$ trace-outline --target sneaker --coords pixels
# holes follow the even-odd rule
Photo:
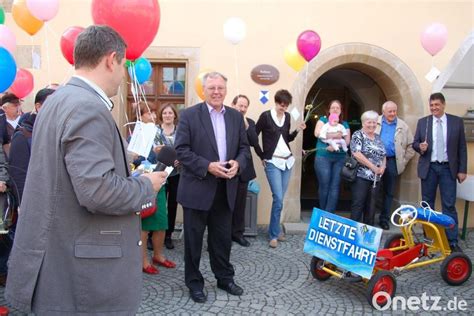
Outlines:
[[[278,243],[277,239],[273,239],[269,242],[269,246],[272,248],[276,248],[278,245]]]

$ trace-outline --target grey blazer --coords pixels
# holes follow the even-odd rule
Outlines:
[[[10,261],[5,296],[12,306],[27,312],[32,311],[38,315],[62,315],[84,313],[107,315],[126,315],[135,314],[140,304],[142,283],[142,251],[140,239],[141,223],[138,211],[154,201],[156,195],[148,178],[130,178],[122,140],[112,116],[97,93],[80,78],[72,78],[67,85],[59,89],[48,98],[38,116],[33,133],[32,152]]]

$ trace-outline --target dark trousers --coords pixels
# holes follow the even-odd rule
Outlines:
[[[356,221],[370,225],[374,226],[374,221],[376,206],[376,198],[379,193],[381,185],[378,182],[375,188],[373,188],[373,181],[367,180],[356,176],[356,180],[352,183],[351,188],[352,195],[351,214],[351,219]]]
[[[231,243],[231,238],[232,212],[228,206],[225,181],[218,184],[213,204],[210,210],[205,211],[188,208],[183,209],[184,215],[185,273],[185,283],[188,288],[192,290],[202,290],[204,286],[204,280],[199,268],[202,249],[204,233],[207,225],[208,233],[208,248],[211,268],[218,282],[226,283],[233,281],[234,273],[234,269],[230,261]]]
[[[166,237],[169,239],[174,231],[176,219],[177,209],[177,192],[179,181],[179,174],[168,178],[167,181],[166,191],[167,197],[168,222],[168,228],[166,231]]]
[[[241,182],[239,181],[234,209],[233,213],[232,222],[232,238],[242,238],[245,230],[245,211],[247,196],[248,186],[248,182]]]
[[[1,234],[0,237],[0,275],[7,275],[7,263],[12,247],[14,235],[14,230],[12,227],[7,234]],[[6,206],[6,193],[0,193],[0,213],[3,219],[4,217]]]
[[[396,161],[395,157],[387,157],[386,168],[382,178],[383,196],[383,207],[380,214],[379,219],[379,223],[389,223],[391,215],[391,208],[394,196],[395,187],[397,182],[398,174],[397,168]]]
[[[456,199],[456,190],[457,188],[456,179],[452,177],[449,164],[430,163],[430,167],[426,178],[421,180],[422,200],[427,202],[434,211],[435,207],[436,192],[439,184],[439,189],[441,197],[442,213],[453,218],[455,222],[455,227],[451,229],[446,229],[447,238],[450,244],[457,244],[458,238],[458,220],[457,211],[455,207]]]

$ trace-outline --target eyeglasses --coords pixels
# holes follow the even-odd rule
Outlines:
[[[210,86],[212,87],[206,87],[206,90],[210,91],[214,91],[217,90],[218,92],[222,92],[227,89],[225,88],[227,87],[217,86],[219,87],[214,87]]]

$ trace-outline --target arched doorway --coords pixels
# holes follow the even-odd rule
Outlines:
[[[311,88],[306,98],[305,104],[311,103],[316,106],[320,104],[316,111],[316,115],[307,122],[307,128],[304,132],[303,139],[303,147],[305,150],[314,149],[317,139],[314,135],[314,129],[316,124],[320,117],[326,115],[326,107],[330,101],[336,99],[340,101],[343,106],[343,111],[342,116],[348,123],[352,132],[361,128],[360,119],[361,114],[368,110],[374,110],[380,112],[382,104],[386,101],[386,97],[381,89],[373,79],[364,73],[347,67],[337,67],[323,74],[315,83]],[[310,210],[315,206],[319,206],[319,184],[315,175],[314,166],[315,153],[305,157],[303,161],[301,180],[301,206],[302,210]],[[349,210],[351,197],[349,183],[343,182],[340,188],[340,199],[336,210]]]
[[[346,43],[327,48],[320,52],[298,75],[292,88],[293,102],[299,111],[303,113],[306,100],[311,89],[320,77],[332,70],[339,69],[346,69],[359,72],[371,78],[381,90],[386,99],[394,101],[399,107],[399,114],[414,131],[418,118],[423,115],[423,102],[421,96],[421,89],[416,77],[410,68],[399,58],[385,49],[365,43]],[[297,159],[286,197],[284,211],[282,218],[284,222],[299,222],[301,217],[301,206],[302,168],[301,152],[295,152]],[[413,159],[409,164],[399,182],[400,194],[404,199],[413,201],[417,199],[419,194],[419,184],[417,180],[415,166],[417,160]],[[303,149],[303,137],[298,137],[292,147]]]

